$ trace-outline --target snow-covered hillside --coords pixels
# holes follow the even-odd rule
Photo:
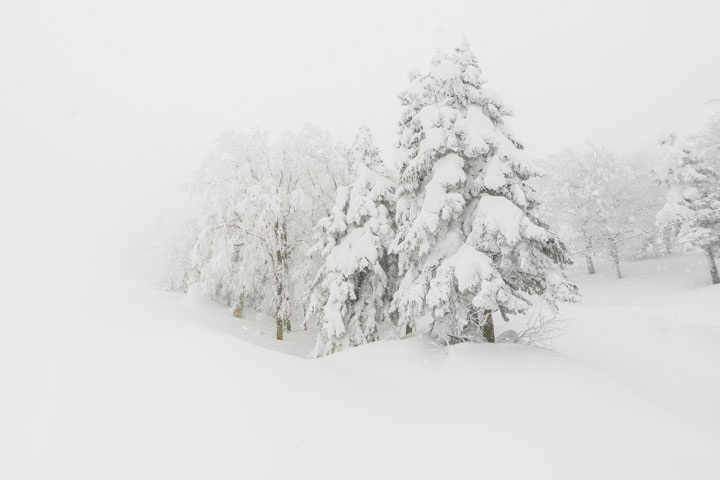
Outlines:
[[[720,374],[720,289],[708,286],[702,257],[691,255],[627,264],[625,280],[619,281],[602,271],[596,276],[575,275],[586,300],[564,312],[572,321],[567,334],[556,341],[556,351],[509,344],[463,344],[445,350],[414,339],[374,343],[314,361],[302,358],[313,346],[312,332],[292,332],[283,343],[273,340],[273,323],[261,317],[235,320],[227,309],[186,296],[156,292],[133,282],[102,289],[102,296],[90,285],[69,283],[48,293],[47,309],[37,310],[27,297],[8,300],[16,308],[3,311],[0,341],[0,479],[383,478],[548,478],[557,479],[600,478],[719,478],[720,466],[715,459],[720,441]]]
[[[559,338],[554,346],[562,353],[605,372],[622,385],[647,401],[663,407],[680,417],[692,420],[698,427],[720,432],[720,374],[717,370],[720,364],[720,286],[711,284],[703,254],[695,253],[626,264],[626,278],[617,281],[609,263],[595,276],[579,275],[577,279],[584,294],[583,305],[566,307],[566,314],[573,320],[568,334]]]
[[[0,9],[0,480],[248,480],[261,479],[720,480],[720,61],[720,2],[433,0],[402,2],[112,1],[2,1]]]

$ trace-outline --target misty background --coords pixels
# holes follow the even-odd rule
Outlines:
[[[0,5],[0,478],[136,479],[229,478],[463,478],[475,472],[494,478],[551,479],[720,479],[720,376],[719,285],[710,285],[712,252],[681,252],[686,243],[696,249],[706,198],[720,208],[716,173],[689,189],[668,169],[661,186],[645,160],[659,160],[658,136],[673,130],[679,142],[699,131],[717,108],[706,103],[720,97],[719,0],[374,1],[63,1],[1,0]],[[385,159],[392,163],[402,109],[397,95],[409,85],[408,70],[427,70],[435,49],[452,50],[465,36],[486,80],[516,115],[507,121],[524,145],[529,160],[552,160],[545,215],[568,219],[567,232],[584,234],[585,206],[600,217],[589,236],[574,235],[576,267],[566,271],[583,296],[581,304],[563,304],[556,324],[531,311],[508,322],[488,341],[493,310],[472,317],[477,329],[450,349],[391,320],[380,341],[311,362],[306,360],[323,333],[317,320],[306,331],[300,324],[312,297],[315,260],[304,257],[323,203],[307,194],[315,182],[300,183],[302,196],[277,195],[285,206],[305,197],[305,208],[285,210],[303,236],[290,265],[303,265],[289,276],[287,228],[280,236],[275,215],[275,280],[258,243],[231,243],[240,235],[197,235],[200,228],[230,227],[224,212],[242,220],[272,217],[274,168],[250,189],[236,181],[221,195],[226,180],[246,180],[255,159],[290,164],[276,152],[208,171],[205,216],[192,217],[174,260],[185,283],[174,293],[151,287],[136,273],[152,269],[152,246],[176,247],[164,239],[192,205],[186,186],[224,131],[260,128],[276,139],[309,121],[349,144],[362,123],[370,126]],[[195,275],[186,275],[190,248],[221,237],[210,273],[227,285],[252,287],[213,302]],[[495,202],[487,208],[496,224],[488,233],[531,241],[522,258],[538,250],[535,220]],[[653,225],[659,211],[669,218],[679,211],[690,228],[662,238]],[[365,257],[363,244],[335,253],[354,276]],[[381,302],[374,286],[372,308],[398,296],[392,264]],[[469,178],[453,159],[436,179]],[[541,255],[559,264],[559,246],[549,234]],[[674,142],[667,159],[694,161]],[[495,299],[502,293],[495,278],[482,277]],[[243,148],[251,138],[226,136],[226,145]],[[530,273],[522,290],[538,292],[537,275]],[[243,221],[245,238],[256,237],[257,222]],[[472,273],[487,264],[472,255],[465,270]],[[455,113],[471,127],[475,120],[464,107]],[[319,157],[304,156],[307,178]],[[683,174],[711,165],[709,154]],[[444,230],[443,247],[458,248]],[[334,287],[349,298],[345,279]],[[554,155],[566,148],[578,148],[578,154]],[[685,198],[694,213],[678,208]],[[384,198],[393,211],[400,202]],[[587,273],[594,257],[597,274]]]
[[[348,142],[360,123],[371,126],[386,157],[392,158],[400,109],[397,95],[406,83],[408,69],[426,66],[434,49],[454,47],[465,35],[477,54],[487,80],[516,112],[511,122],[531,158],[592,142],[622,150],[636,149],[656,140],[658,132],[672,130],[682,134],[698,129],[709,115],[704,103],[720,95],[720,45],[716,37],[718,2],[694,1],[399,2],[88,2],[4,2],[0,10],[0,156],[0,208],[4,232],[0,254],[5,264],[22,268],[30,261],[37,268],[25,275],[100,275],[127,264],[144,232],[181,209],[186,197],[182,188],[223,130],[260,128],[274,134],[311,122]]]

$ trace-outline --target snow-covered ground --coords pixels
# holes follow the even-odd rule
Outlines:
[[[704,259],[696,254],[625,264],[626,280],[615,280],[608,269],[593,277],[575,273],[585,301],[563,310],[571,322],[567,334],[556,340],[554,350],[507,344],[471,344],[442,349],[414,339],[377,343],[314,361],[303,358],[312,347],[313,332],[295,331],[282,344],[272,339],[274,331],[270,319],[257,315],[243,319],[232,318],[230,310],[189,297],[156,291],[137,283],[112,284],[86,274],[83,281],[47,282],[53,287],[20,295],[17,287],[38,277],[13,275],[0,315],[0,478],[10,479],[425,478],[466,478],[639,479],[720,478],[717,455],[720,445],[720,288],[709,287]]]
[[[554,347],[568,356],[602,371],[646,401],[657,405],[677,416],[709,431],[720,432],[720,305],[720,286],[711,286],[706,260],[701,253],[635,262],[624,265],[624,279],[616,280],[609,265],[595,277],[577,276],[584,295],[583,305],[566,308],[568,316],[574,320],[567,335],[558,338]]]

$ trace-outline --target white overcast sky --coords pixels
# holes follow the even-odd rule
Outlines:
[[[513,127],[534,157],[590,141],[623,150],[640,147],[670,129],[685,133],[701,125],[709,111],[704,102],[720,96],[720,42],[718,38],[720,3],[716,0],[654,1],[386,1],[326,2],[294,1],[100,2],[41,2],[4,0],[0,6],[0,174],[4,209],[19,194],[24,202],[58,215],[106,201],[106,213],[122,219],[149,211],[201,161],[215,137],[228,128],[261,128],[274,132],[294,128],[309,120],[347,141],[360,123],[371,125],[385,152],[394,144],[399,108],[396,96],[404,88],[409,68],[425,69],[436,47],[450,48],[467,36],[491,85],[516,111]]]

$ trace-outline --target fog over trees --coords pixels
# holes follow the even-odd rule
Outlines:
[[[495,325],[517,316],[539,316],[550,325],[560,303],[579,300],[578,288],[566,278],[565,270],[572,264],[584,264],[587,274],[595,275],[598,264],[611,264],[617,280],[623,278],[623,262],[696,249],[705,253],[712,283],[719,283],[715,257],[720,240],[719,126],[717,114],[699,133],[682,138],[674,134],[658,134],[658,142],[641,151],[619,152],[606,146],[589,144],[584,149],[569,149],[541,158],[527,158],[522,142],[504,120],[514,112],[488,84],[468,42],[434,56],[427,71],[410,70],[408,87],[398,96],[403,109],[398,122],[397,150],[392,159],[383,159],[370,128],[361,126],[351,145],[342,145],[325,130],[311,125],[272,138],[261,131],[225,132],[217,141],[189,188],[197,207],[178,229],[179,236],[164,249],[159,278],[162,287],[178,291],[199,290],[205,297],[230,305],[238,318],[249,308],[274,318],[278,341],[295,328],[318,331],[313,356],[323,356],[351,347],[387,338],[418,336],[443,345],[465,342],[496,342]],[[502,340],[521,341],[523,332],[512,332]]]
[[[0,480],[366,480],[370,479],[625,480],[719,480],[720,476],[720,67],[719,0],[496,0],[124,1],[70,0],[61,2],[6,0],[0,12]]]

